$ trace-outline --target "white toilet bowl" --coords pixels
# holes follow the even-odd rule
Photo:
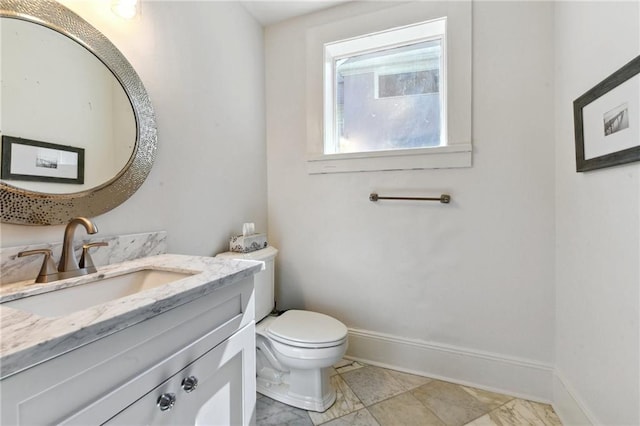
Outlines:
[[[335,402],[336,396],[335,390],[330,383],[331,366],[343,357],[347,348],[347,329],[341,322],[325,315],[308,311],[292,310],[284,312],[280,317],[269,316],[256,325],[257,371],[257,391],[273,399],[302,409],[322,412],[326,410]]]

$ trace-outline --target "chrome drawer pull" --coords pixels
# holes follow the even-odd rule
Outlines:
[[[198,379],[194,376],[189,376],[182,381],[182,389],[186,392],[188,393],[194,391],[198,384]]]
[[[176,397],[174,393],[164,393],[158,398],[157,403],[157,404],[161,411],[166,411],[171,409],[174,405],[176,401]]]

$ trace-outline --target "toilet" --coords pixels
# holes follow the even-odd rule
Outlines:
[[[289,310],[277,316],[271,314],[275,306],[274,260],[278,250],[268,245],[266,248],[245,254],[232,252],[221,253],[215,257],[261,261],[265,262],[265,269],[255,275],[256,351],[257,392],[283,403],[307,410],[322,412],[327,410],[336,400],[336,392],[330,382],[331,367],[345,355],[347,347],[347,328],[343,323],[327,315],[303,310]]]

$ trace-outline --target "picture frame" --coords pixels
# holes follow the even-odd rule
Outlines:
[[[84,184],[84,163],[85,157],[84,148],[75,147],[2,135],[2,160],[0,178],[6,180],[49,182],[72,184]]]
[[[640,160],[640,56],[638,56],[575,100],[573,104],[576,159],[576,172],[582,172],[624,164]]]

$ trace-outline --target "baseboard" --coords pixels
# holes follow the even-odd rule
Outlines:
[[[553,408],[560,418],[563,425],[592,425],[603,424],[595,419],[595,417],[577,395],[573,388],[562,374],[556,369],[553,376]]]
[[[547,364],[459,347],[404,338],[358,329],[349,329],[349,347],[346,357],[370,364],[389,368],[510,395],[531,400],[548,403],[552,400],[553,367]]]

